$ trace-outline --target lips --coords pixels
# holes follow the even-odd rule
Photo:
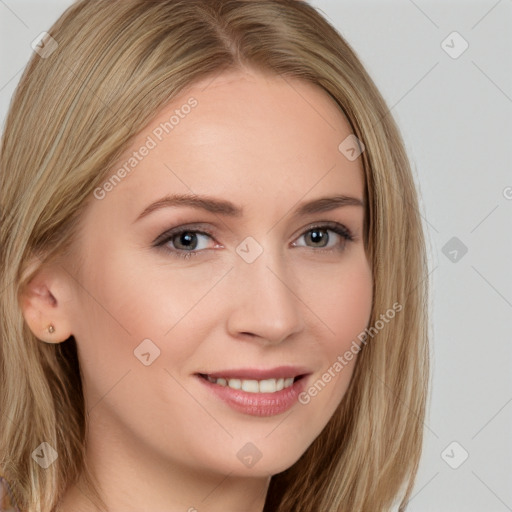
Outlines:
[[[234,409],[242,413],[257,416],[273,416],[284,412],[294,405],[297,401],[298,394],[302,391],[306,384],[306,378],[312,373],[304,367],[281,366],[269,369],[245,369],[225,370],[208,373],[197,373],[196,377],[215,395]]]
[[[248,380],[262,380],[276,378],[274,379],[284,378],[282,379],[294,378],[312,373],[307,368],[296,366],[281,366],[267,369],[246,368],[242,369],[230,369],[219,371],[198,373],[198,375],[204,375],[216,379],[218,378]]]
[[[274,393],[290,387],[293,383],[309,373],[306,369],[299,367],[282,366],[268,369],[236,369],[207,373],[196,374],[213,384],[237,390],[241,390],[250,393]]]

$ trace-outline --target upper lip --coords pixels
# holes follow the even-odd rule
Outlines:
[[[199,375],[206,375],[212,378],[228,378],[246,380],[262,380],[274,378],[293,378],[311,373],[307,368],[296,366],[281,366],[267,369],[251,368],[228,369],[212,372],[200,372]]]

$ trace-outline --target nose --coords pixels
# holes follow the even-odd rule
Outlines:
[[[296,281],[290,268],[283,264],[282,258],[265,250],[254,262],[248,263],[240,258],[236,263],[236,268],[232,271],[230,292],[231,298],[231,306],[228,322],[228,331],[234,337],[240,339],[255,339],[264,344],[278,344],[304,328],[302,309],[304,305],[298,294]]]

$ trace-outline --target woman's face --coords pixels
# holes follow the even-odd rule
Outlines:
[[[364,193],[362,158],[348,158],[338,147],[351,133],[350,126],[326,92],[300,80],[240,71],[202,81],[175,99],[139,134],[94,195],[81,220],[80,235],[74,247],[84,264],[69,282],[74,291],[66,306],[79,352],[89,424],[89,454],[97,464],[133,464],[134,471],[142,471],[146,463],[158,468],[173,467],[244,476],[272,475],[291,466],[322,431],[346,392],[356,359],[336,365],[367,326],[371,312],[372,276],[363,245]],[[340,196],[355,198],[343,205]]]

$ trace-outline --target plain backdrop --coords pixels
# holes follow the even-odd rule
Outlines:
[[[512,512],[512,271],[512,67],[512,0],[461,2],[416,0],[377,1],[311,0],[354,48],[382,93],[398,123],[410,157],[419,193],[429,249],[431,293],[431,348],[433,369],[429,415],[425,425],[424,451],[409,511],[415,512]],[[0,0],[0,119],[3,125],[10,99],[32,51],[31,41],[50,27],[71,1]]]

